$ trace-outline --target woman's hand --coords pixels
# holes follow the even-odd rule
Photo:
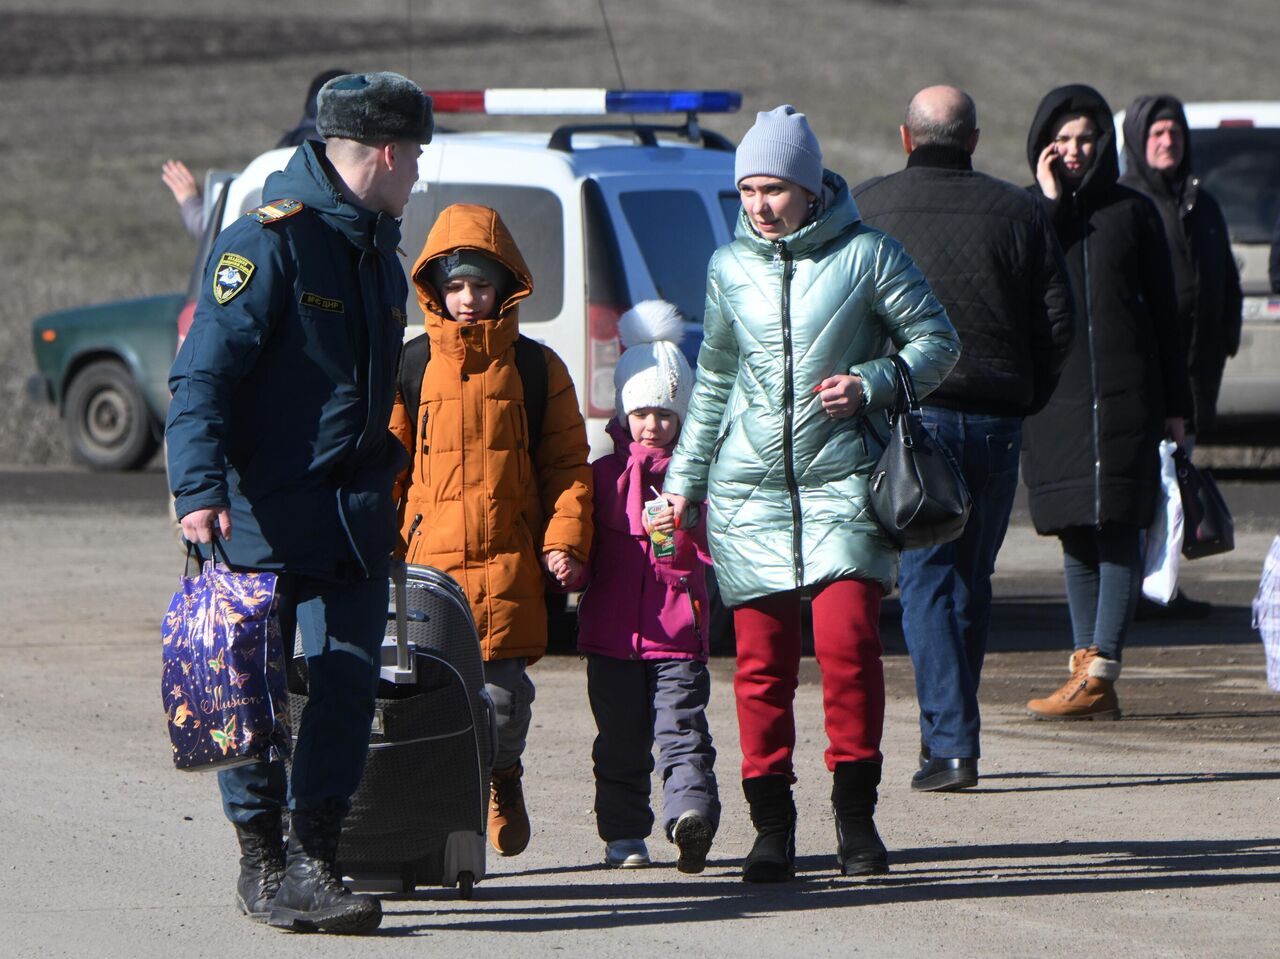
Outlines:
[[[679,517],[673,528],[686,530],[696,525],[699,508],[698,504],[679,494],[670,493],[664,491],[662,495],[672,507],[673,517]]]
[[[1037,162],[1036,179],[1043,193],[1047,199],[1054,200],[1058,198],[1058,184],[1054,166],[1058,159],[1058,154],[1051,142],[1042,151]]]
[[[833,418],[843,418],[855,415],[861,408],[864,402],[861,377],[841,374],[829,377],[823,380],[814,390],[820,397],[824,411]]]
[[[1185,447],[1186,439],[1186,429],[1185,420],[1179,416],[1165,419],[1165,431],[1167,436],[1179,447]]]

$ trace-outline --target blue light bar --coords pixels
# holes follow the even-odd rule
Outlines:
[[[736,91],[606,91],[606,113],[665,113],[698,112],[720,113],[735,112],[741,107],[742,95]]]

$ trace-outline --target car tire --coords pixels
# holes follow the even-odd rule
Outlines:
[[[87,365],[74,376],[65,393],[64,414],[68,437],[73,456],[94,471],[123,471],[140,469],[151,459],[159,446],[150,411],[138,386],[125,366],[116,360],[98,360]]]

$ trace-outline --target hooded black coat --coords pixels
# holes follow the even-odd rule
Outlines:
[[[1099,132],[1094,162],[1074,192],[1060,180],[1057,200],[1048,200],[1036,184],[1030,189],[1045,202],[1066,259],[1076,308],[1076,333],[1058,384],[1045,409],[1024,421],[1023,467],[1033,524],[1041,534],[1117,521],[1146,527],[1152,521],[1158,481],[1158,447],[1166,417],[1186,417],[1191,411],[1184,340],[1178,320],[1167,246],[1160,217],[1149,199],[1118,183],[1118,157],[1111,111],[1103,97],[1089,86],[1075,85],[1054,89],[1042,100],[1028,135],[1027,154],[1032,172],[1063,119],[1082,114],[1091,117]]]
[[[1225,219],[1214,197],[1200,186],[1200,179],[1191,174],[1191,153],[1187,123],[1181,102],[1170,95],[1140,96],[1127,107],[1124,123],[1125,172],[1119,182],[1147,195],[1159,209],[1170,251],[1179,319],[1185,336],[1193,402],[1193,429],[1202,436],[1212,430],[1226,357],[1234,356],[1240,344],[1242,296],[1238,272],[1230,245]],[[1168,175],[1149,167],[1146,157],[1146,136],[1155,116],[1167,110],[1182,128],[1185,147],[1181,163]]]

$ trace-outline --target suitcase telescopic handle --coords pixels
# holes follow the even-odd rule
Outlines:
[[[410,670],[411,665],[408,635],[407,592],[407,565],[403,562],[393,562],[391,572],[395,592],[396,622],[396,663],[397,671],[402,673]]]

